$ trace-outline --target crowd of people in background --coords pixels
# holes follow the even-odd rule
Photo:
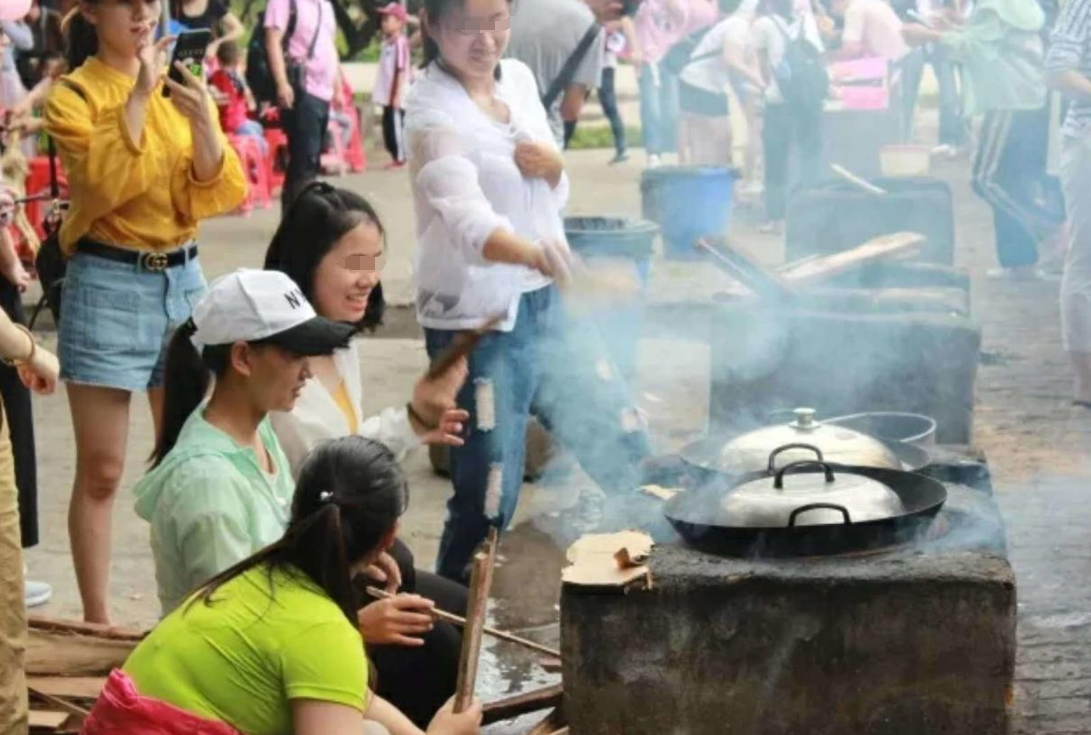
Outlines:
[[[969,179],[993,213],[1000,278],[1038,278],[1040,253],[1059,241],[1067,245],[1061,293],[1064,341],[1076,371],[1075,403],[1091,409],[1091,205],[1081,177],[1091,168],[1091,0],[590,0],[422,0],[414,15],[399,1],[380,7],[377,76],[370,94],[391,168],[409,177],[416,219],[416,315],[433,359],[469,328],[487,331],[470,357],[418,380],[405,403],[368,417],[361,411],[369,377],[353,337],[383,319],[382,264],[391,247],[378,212],[363,197],[318,180],[325,150],[347,149],[359,131],[358,98],[339,60],[337,15],[329,0],[269,0],[252,29],[222,0],[171,0],[164,29],[162,0],[30,0],[21,15],[0,20],[0,108],[4,146],[33,158],[45,140],[64,170],[69,208],[52,237],[67,265],[57,309],[59,363],[27,331],[20,296],[29,279],[14,246],[15,192],[0,185],[0,346],[0,390],[7,419],[0,437],[0,603],[21,613],[0,618],[0,732],[26,721],[18,655],[26,626],[21,612],[50,598],[48,586],[24,581],[19,548],[37,544],[35,450],[29,393],[65,381],[75,438],[75,470],[69,512],[70,550],[87,622],[110,624],[111,525],[125,463],[132,395],[146,394],[157,440],[150,468],[135,488],[137,513],[149,523],[163,622],[112,678],[87,727],[93,735],[171,711],[179,731],[358,733],[365,721],[379,733],[475,733],[481,710],[451,711],[460,637],[432,611],[464,612],[469,559],[490,530],[511,524],[523,482],[526,423],[535,415],[575,454],[590,477],[616,498],[642,483],[650,450],[647,426],[600,336],[567,314],[560,294],[581,267],[566,245],[563,217],[570,189],[563,151],[575,143],[585,104],[596,93],[613,138],[612,166],[629,162],[637,145],[618,104],[619,76],[627,64],[635,73],[644,164],[739,168],[741,193],[762,201],[768,234],[781,232],[794,192],[823,180],[825,114],[856,103],[860,79],[904,140],[921,140],[915,121],[924,66],[930,66],[938,88],[939,126],[933,154],[953,159],[970,150]],[[287,137],[280,224],[262,263],[206,284],[199,257],[199,223],[235,211],[247,195],[248,173],[231,141],[248,138],[265,158],[271,126]],[[419,570],[398,529],[410,492],[397,462],[422,443],[449,447],[452,489],[435,574]],[[209,30],[204,78],[179,65],[177,79],[163,78],[175,32]],[[244,687],[223,686],[228,659],[263,673]],[[361,584],[401,593],[379,602],[363,598]],[[280,601],[276,615],[252,615],[266,596]],[[360,634],[379,676],[370,681]]]

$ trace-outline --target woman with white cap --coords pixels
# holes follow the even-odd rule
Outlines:
[[[282,273],[241,269],[217,280],[196,307],[192,319],[176,332],[168,351],[164,418],[153,455],[154,467],[135,488],[137,514],[152,523],[151,537],[162,612],[169,613],[196,587],[280,537],[287,523],[294,486],[290,468],[267,418],[270,411],[290,411],[311,374],[308,359],[347,346],[356,328],[319,317],[293,281]],[[204,400],[212,376],[216,384],[209,399]]]

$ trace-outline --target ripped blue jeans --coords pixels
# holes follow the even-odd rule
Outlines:
[[[631,492],[639,485],[640,462],[650,454],[650,442],[628,387],[593,324],[567,314],[553,285],[521,296],[516,323],[511,333],[493,332],[483,338],[469,359],[469,377],[458,397],[458,406],[471,413],[465,445],[450,450],[450,471],[454,492],[447,505],[448,515],[440,543],[436,572],[452,580],[467,582],[469,560],[492,526],[505,529],[514,515],[524,475],[525,441],[528,417],[534,414],[560,443],[573,452],[587,474],[609,494]],[[449,345],[458,331],[425,329],[426,348],[431,359]]]

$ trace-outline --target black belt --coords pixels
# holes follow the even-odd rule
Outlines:
[[[85,239],[79,241],[76,247],[77,251],[110,260],[136,266],[148,271],[159,272],[172,268],[183,265],[197,257],[198,248],[195,244],[168,252],[154,252],[131,250],[89,240]]]

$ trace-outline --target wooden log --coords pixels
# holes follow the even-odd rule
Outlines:
[[[459,713],[466,711],[473,702],[477,671],[487,608],[487,602],[491,584],[490,552],[486,549],[477,552],[473,558],[467,615],[467,625],[463,631],[462,647],[458,670],[454,712]]]
[[[469,355],[476,347],[480,340],[504,320],[507,314],[502,314],[491,317],[484,326],[459,333],[447,348],[442,351],[430,365],[426,373],[426,378],[430,380],[435,379],[443,375],[453,367],[460,359]]]
[[[557,684],[510,697],[485,704],[483,708],[483,724],[487,725],[497,722],[513,719],[530,713],[560,706],[563,699],[563,685]]]
[[[559,659],[561,653],[556,650],[522,637],[488,626],[483,626],[483,632],[487,635],[508,642],[516,644],[545,655]],[[439,609],[434,609],[431,614],[433,618],[464,628],[467,623],[466,619]],[[380,600],[392,598],[394,595],[374,587],[367,587],[366,590],[369,596]]]

